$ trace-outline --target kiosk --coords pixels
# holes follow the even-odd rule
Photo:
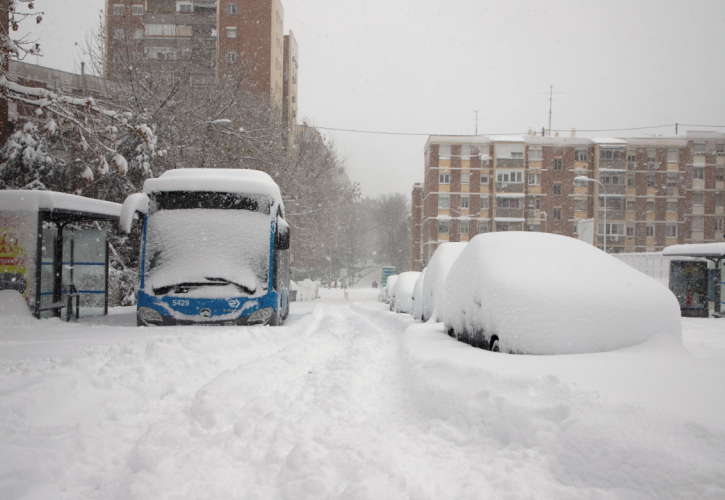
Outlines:
[[[106,315],[108,307],[108,242],[105,229],[83,230],[72,227],[74,223],[101,221],[119,221],[122,205],[73,195],[49,191],[3,190],[0,194],[0,289],[12,289],[22,294],[35,318],[62,317],[68,320],[72,317]]]

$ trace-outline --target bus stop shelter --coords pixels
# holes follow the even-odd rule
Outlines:
[[[706,259],[712,263],[713,267],[708,266],[706,279],[707,293],[707,297],[712,305],[710,313],[716,317],[722,317],[722,301],[725,296],[723,293],[722,268],[725,261],[725,242],[719,242],[717,243],[687,244],[673,245],[665,248],[662,252],[662,256],[673,257],[686,257]],[[696,277],[682,276],[680,280],[682,282],[682,286],[687,287],[687,281]],[[675,287],[679,285],[671,283],[675,273],[671,271],[671,278],[670,287],[675,293]]]
[[[0,289],[15,289],[25,298],[31,311],[37,318],[54,317],[90,316],[107,314],[108,302],[108,242],[106,232],[102,229],[79,229],[76,224],[98,221],[119,221],[122,205],[73,195],[49,191],[3,190],[0,194]]]

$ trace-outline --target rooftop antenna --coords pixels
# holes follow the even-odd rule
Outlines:
[[[475,116],[475,135],[478,136],[478,127],[477,129],[478,123],[478,114],[480,110],[474,110]]]
[[[548,136],[551,136],[551,126],[552,112],[553,94],[563,94],[563,92],[558,92],[554,93],[553,90],[553,85],[551,85],[550,88],[549,96],[550,104],[549,115],[549,119]],[[540,95],[546,95],[546,93],[540,93]]]

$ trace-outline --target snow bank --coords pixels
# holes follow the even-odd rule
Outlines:
[[[440,309],[444,303],[445,290],[444,286],[446,277],[453,263],[466,246],[465,242],[457,243],[443,243],[437,248],[428,265],[427,269],[425,282],[423,284],[423,303],[422,320],[426,321],[430,319],[434,321],[439,321],[439,317]]]
[[[405,272],[400,274],[392,289],[390,298],[391,310],[397,313],[406,313],[411,314],[413,309],[413,292],[417,281],[421,274],[420,272]]]
[[[176,191],[189,191],[196,192],[201,191],[252,194],[268,196],[273,199],[273,214],[277,206],[281,206],[284,216],[284,208],[279,187],[269,175],[260,171],[245,169],[199,169],[192,168],[169,170],[163,173],[159,178],[149,179],[144,182],[144,193]]]
[[[298,290],[297,297],[297,301],[310,301],[316,299],[318,295],[318,290],[319,284],[316,282],[309,279],[306,279],[302,281],[297,283]]]
[[[553,234],[518,232],[484,234],[475,236],[450,269],[445,285],[446,295],[443,317],[446,329],[453,329],[459,338],[476,344],[495,335],[499,338],[501,352],[532,354],[566,354],[608,351],[642,343],[657,333],[667,333],[681,341],[681,326],[679,305],[674,295],[664,286],[613,257],[581,241]]]
[[[35,320],[25,300],[21,294],[13,290],[0,290],[0,324],[3,326],[13,326],[27,324],[32,324]]]
[[[422,319],[423,307],[423,289],[425,276],[427,269],[425,267],[415,284],[412,298],[413,302],[413,310],[412,315],[414,319],[418,320]]]

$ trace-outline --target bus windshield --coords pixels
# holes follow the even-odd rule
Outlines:
[[[266,294],[268,286],[272,222],[266,200],[256,200],[241,196],[222,193],[158,193],[152,197],[147,221],[145,255],[145,292],[156,295],[181,294],[224,296],[241,295],[258,296]]]

